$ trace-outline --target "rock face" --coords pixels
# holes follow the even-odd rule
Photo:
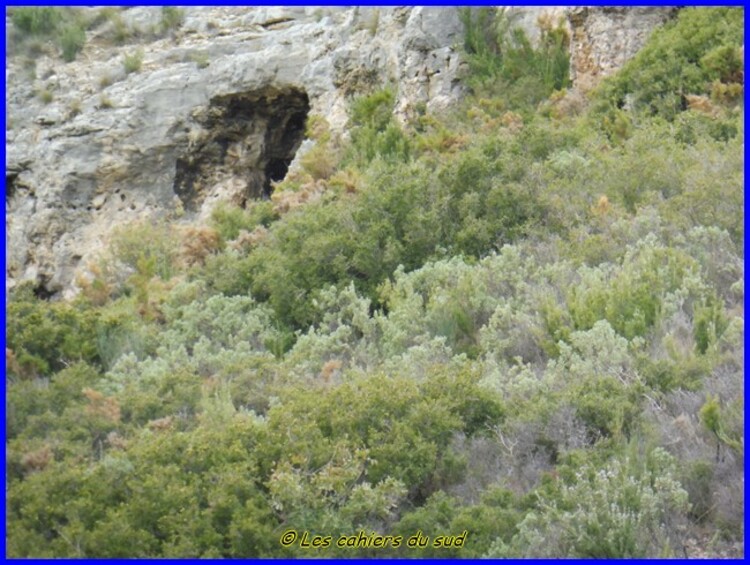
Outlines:
[[[567,11],[570,9],[562,6],[535,7],[519,6],[514,7],[506,7],[504,11],[505,15],[514,27],[522,29],[526,36],[533,45],[537,45],[539,41],[544,27],[548,28],[555,28],[561,25],[567,26]]]
[[[8,57],[6,64],[8,126],[6,130],[6,291],[22,281],[33,281],[40,295],[70,297],[76,293],[75,281],[106,244],[113,227],[146,218],[171,216],[187,222],[205,219],[217,201],[240,203],[269,195],[271,182],[282,179],[304,141],[304,124],[308,115],[323,115],[334,132],[344,133],[350,97],[387,84],[397,85],[396,116],[404,120],[421,108],[437,113],[462,95],[459,48],[464,31],[456,8],[186,8],[184,25],[167,37],[116,47],[106,37],[106,25],[89,32],[84,50],[73,63],[63,63],[59,56],[37,55],[30,74],[28,58]],[[669,10],[651,9],[572,9],[569,19],[573,36],[573,75],[581,89],[616,68],[636,51],[652,28],[667,17]],[[122,11],[123,22],[134,29],[158,28],[162,12],[157,8],[133,8]],[[560,17],[560,8],[540,14],[521,9],[518,23],[533,37],[538,16]],[[143,60],[140,71],[127,73],[123,60],[142,48]],[[6,14],[6,32],[12,27]]]
[[[271,181],[282,179],[304,137],[304,124],[308,113],[325,116],[334,131],[344,131],[350,96],[390,83],[398,86],[397,114],[403,119],[421,105],[437,111],[460,96],[458,45],[463,33],[456,9],[187,8],[183,25],[173,36],[144,44],[141,71],[126,74],[122,58],[135,52],[139,45],[110,46],[90,31],[86,47],[75,62],[65,64],[57,57],[40,57],[36,63],[36,79],[30,79],[19,58],[9,58],[6,68],[9,126],[6,130],[6,241],[7,261],[6,289],[25,279],[35,281],[41,295],[73,295],[75,277],[105,244],[112,227],[143,218],[185,212],[184,218],[206,215],[218,200],[243,201],[269,194]],[[127,25],[144,29],[160,24],[159,8],[133,8],[122,12]],[[45,89],[55,98],[45,105],[36,94]]]
[[[248,198],[270,197],[272,190],[271,182],[283,179],[304,137],[305,123],[310,108],[308,95],[301,88],[269,86],[265,88],[213,97],[207,106],[199,109],[193,116],[194,127],[187,147],[176,159],[174,192],[180,199],[185,210],[195,212],[205,199],[207,191],[215,197],[219,196],[243,207]],[[234,191],[218,194],[215,188],[220,186],[228,188],[234,186]]]
[[[605,77],[611,75],[619,69],[643,47],[652,31],[674,16],[677,8],[665,7],[651,7],[635,8],[629,7],[595,8],[578,7],[568,9],[567,14],[571,35],[570,49],[571,53],[571,77],[574,87],[580,92],[589,91]]]

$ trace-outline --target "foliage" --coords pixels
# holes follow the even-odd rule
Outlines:
[[[190,60],[196,63],[196,66],[200,69],[207,68],[210,64],[210,55],[206,52],[195,52],[190,55]]]
[[[211,223],[225,241],[235,240],[243,230],[249,232],[259,226],[267,227],[278,218],[278,214],[274,211],[272,202],[268,201],[253,202],[246,210],[224,204],[219,205],[212,210],[211,217]]]
[[[53,92],[46,88],[40,90],[37,95],[40,101],[45,104],[50,104],[54,100],[54,96]]]
[[[147,279],[158,276],[165,280],[169,279],[174,273],[174,263],[177,258],[177,243],[175,235],[169,227],[164,224],[155,224],[147,222],[141,222],[115,230],[112,236],[111,248],[114,260],[136,273],[140,278]]]
[[[96,313],[81,307],[65,303],[58,303],[50,306],[35,297],[32,288],[26,285],[15,292],[8,308],[6,327],[7,345],[13,353],[15,359],[17,371],[10,370],[18,377],[31,376],[47,376],[76,361],[94,361],[98,358],[95,342]]]
[[[613,459],[600,469],[590,464],[576,471],[571,481],[553,486],[553,494],[540,499],[535,510],[529,513],[519,525],[519,532],[508,545],[500,540],[490,548],[489,556],[521,555],[538,557],[559,556],[588,558],[639,557],[646,555],[674,556],[672,513],[683,514],[687,509],[687,494],[674,478],[675,462],[664,450],[658,448],[639,458]]]
[[[142,65],[144,54],[143,49],[139,49],[135,51],[127,54],[123,57],[123,67],[127,75],[128,74],[140,71]]]
[[[30,37],[35,37],[43,39],[53,39],[61,48],[63,59],[67,62],[73,61],[78,53],[83,49],[86,41],[86,25],[84,13],[77,9],[50,7],[18,7],[12,9],[11,18],[15,30],[24,34],[18,38],[17,43],[24,45],[31,56],[34,49],[33,44],[26,39]]]
[[[76,25],[67,26],[61,33],[60,40],[64,60],[68,62],[73,61],[78,53],[82,50],[86,40],[86,37],[84,29]]]
[[[404,133],[393,117],[393,112],[395,100],[395,93],[393,89],[387,88],[359,98],[352,103],[350,120],[353,127],[351,148],[349,154],[344,163],[354,162],[359,164],[363,164],[371,161],[378,157],[388,160],[408,161],[411,151],[408,137]]]
[[[553,92],[569,86],[569,40],[567,32],[561,23],[541,22],[541,34],[537,45],[533,45],[522,30],[514,24],[513,17],[503,8],[464,8],[459,11],[464,28],[464,47],[471,72],[468,84],[476,94],[501,94],[509,109],[532,109]]]
[[[729,437],[725,430],[725,426],[723,422],[724,418],[722,415],[719,401],[717,397],[709,395],[705,403],[701,408],[699,412],[699,416],[701,421],[707,430],[711,432],[718,440],[732,448],[739,451],[743,450],[742,443],[736,439]],[[718,457],[718,444],[717,446],[717,459]]]
[[[695,267],[689,257],[681,253],[649,245],[645,240],[637,249],[629,250],[624,259],[622,268],[613,276],[604,269],[583,270],[581,284],[571,289],[569,297],[569,305],[575,328],[588,329],[596,320],[605,319],[622,335],[629,339],[644,335],[659,319],[661,306],[667,294],[682,291],[700,297],[700,287],[690,289]]]
[[[34,35],[48,34],[54,31],[59,21],[59,14],[57,8],[49,7],[29,7],[25,8],[14,8],[11,18],[14,26],[21,31]]]
[[[163,6],[161,9],[161,27],[163,32],[167,32],[174,29],[179,28],[182,24],[185,16],[183,10],[173,6]]]
[[[713,80],[725,84],[742,83],[742,68],[739,52],[743,43],[744,13],[740,8],[717,8],[698,8],[681,9],[676,18],[654,32],[648,44],[613,78],[603,83],[597,97],[600,107],[622,107],[626,102],[638,111],[672,120],[686,107],[686,95],[709,93]]]
[[[317,469],[331,457],[330,450],[341,444],[366,450],[368,461],[362,472],[363,477],[374,485],[390,477],[407,485],[410,500],[422,500],[439,486],[440,482],[458,471],[457,462],[446,448],[455,429],[471,434],[480,432],[484,426],[498,421],[502,416],[502,405],[475,385],[476,377],[467,373],[451,374],[437,370],[420,384],[409,377],[377,375],[343,384],[314,396],[295,392],[286,404],[273,408],[269,415],[269,433],[276,438],[274,452],[269,455],[269,461],[279,461],[281,445],[278,441],[296,427],[306,430],[306,435],[285,444],[282,449],[302,456],[303,468]]]
[[[343,284],[353,279],[358,290],[377,300],[377,287],[400,265],[412,269],[447,252],[481,256],[520,236],[544,217],[546,211],[533,185],[503,180],[506,155],[488,155],[489,149],[477,148],[435,167],[424,163],[384,162],[378,158],[370,167],[359,192],[336,199],[323,199],[285,216],[283,221],[269,225],[269,234],[244,259],[218,258],[208,264],[211,272],[206,275],[218,291],[241,294],[250,289],[254,296],[269,301],[284,324],[303,329],[315,321],[314,301],[317,292],[331,284]],[[379,105],[375,104],[365,113],[374,121]]]
[[[22,285],[10,291],[7,324],[7,554],[16,557],[652,557],[741,554],[744,531],[744,290],[744,125],[736,37],[737,10],[683,9],[623,71],[594,95],[593,107],[564,112],[559,84],[566,38],[551,25],[536,48],[512,27],[506,13],[480,9],[463,12],[473,94],[440,117],[420,107],[411,123],[397,123],[395,87],[384,87],[351,100],[349,136],[338,136],[320,116],[308,119],[306,135],[314,145],[269,200],[214,207],[209,225],[145,220],[116,230],[100,260],[79,277],[82,295],[73,301],[40,299],[44,292]],[[282,547],[279,536],[289,530],[337,537],[341,535],[468,535],[462,547]],[[117,32],[120,12],[110,11],[80,25]],[[639,71],[664,74],[645,85]]]

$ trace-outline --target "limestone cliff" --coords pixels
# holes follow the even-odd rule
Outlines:
[[[282,179],[304,139],[304,122],[311,113],[324,116],[335,131],[344,132],[351,95],[386,84],[398,85],[397,114],[407,118],[418,106],[436,112],[462,96],[460,48],[463,30],[456,8],[197,8],[186,9],[182,27],[165,37],[116,46],[105,40],[106,25],[89,31],[85,48],[75,62],[65,63],[53,52],[44,51],[36,57],[31,78],[27,61],[11,56],[6,61],[7,99],[6,158],[6,291],[20,281],[33,280],[42,295],[72,296],[76,291],[74,281],[106,243],[112,228],[137,219],[170,215],[188,221],[204,218],[215,202],[226,200],[240,203],[269,194],[272,181]],[[610,20],[615,28],[603,33],[600,13],[593,9],[570,12],[573,41],[573,75],[580,86],[618,66],[636,50],[652,27],[664,19],[637,10]],[[159,8],[133,8],[122,11],[122,19],[130,28],[152,29],[159,24]],[[128,73],[122,61],[142,48],[143,62],[138,72]],[[527,11],[521,19],[531,31],[538,16]],[[6,15],[6,32],[12,27]]]

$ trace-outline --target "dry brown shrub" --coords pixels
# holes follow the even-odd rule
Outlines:
[[[469,140],[467,136],[450,133],[446,133],[440,136],[438,151],[451,153],[459,150],[466,146]]]
[[[352,194],[358,191],[361,180],[360,176],[354,169],[344,169],[346,170],[336,172],[329,180],[328,184],[331,188],[336,189],[343,190],[344,192]]]
[[[263,226],[257,226],[251,233],[246,230],[240,230],[240,231],[237,237],[230,245],[234,250],[248,250],[254,247],[267,238],[269,232],[268,229]]]
[[[278,214],[283,214],[292,210],[306,203],[318,200],[327,187],[327,183],[323,180],[309,181],[301,185],[299,190],[293,191],[289,190],[275,191],[271,197],[271,199],[274,204],[274,212]]]
[[[709,97],[705,96],[687,94],[685,98],[688,104],[689,109],[702,113],[711,117],[716,117],[720,114],[720,110],[712,103]]]
[[[77,274],[75,281],[76,286],[81,289],[82,294],[95,306],[101,306],[107,303],[115,289],[104,274],[102,267],[98,263],[90,262],[87,266],[87,276],[82,273]]]
[[[491,118],[486,121],[482,124],[480,128],[480,132],[486,134],[491,134],[504,127],[504,125],[501,118]]]
[[[21,367],[16,358],[15,354],[12,349],[6,347],[6,375],[11,374],[11,373],[22,377],[22,371]]]
[[[123,450],[127,448],[128,444],[127,440],[121,436],[115,431],[111,431],[107,436],[106,441],[112,448],[117,449]]]
[[[306,136],[311,139],[327,141],[330,137],[330,125],[324,117],[319,115],[310,115],[307,120],[306,127]]]
[[[311,149],[301,157],[300,162],[305,171],[309,173],[315,180],[324,179],[328,179],[334,172],[336,168],[338,159],[335,153],[327,143],[322,144],[318,143]]]
[[[598,200],[596,204],[592,206],[591,210],[593,214],[599,216],[603,216],[607,214],[611,211],[611,205],[609,200],[606,195],[601,195]]]
[[[146,301],[148,302],[138,304],[137,309],[138,315],[144,320],[148,322],[165,323],[166,318],[162,310],[160,301],[150,298]]]
[[[39,471],[44,469],[53,459],[53,454],[51,449],[47,444],[41,448],[24,454],[21,459],[21,464],[27,472]]]
[[[580,115],[584,110],[586,106],[586,100],[583,94],[576,90],[561,91],[552,95],[545,105],[548,109],[551,116],[556,119],[560,119],[565,117],[576,116]]]
[[[325,383],[330,383],[333,377],[338,376],[343,365],[342,361],[337,359],[331,359],[324,364],[321,370],[320,376]]]
[[[221,245],[221,239],[219,234],[215,229],[205,226],[192,226],[183,228],[181,236],[182,241],[181,248],[181,257],[184,264],[188,267],[199,265],[203,265],[207,256],[219,250]]]
[[[499,97],[495,97],[491,98],[481,98],[478,102],[479,107],[483,110],[492,114],[497,114],[501,112],[505,111],[506,105],[506,101]]]
[[[717,80],[712,83],[711,88],[711,100],[720,104],[729,104],[737,102],[741,100],[744,92],[744,84],[740,83],[724,83]]]
[[[174,417],[170,416],[165,417],[149,421],[147,425],[150,430],[155,431],[162,431],[171,429],[173,422],[173,418]]]
[[[113,423],[119,423],[121,414],[119,404],[115,398],[105,396],[100,392],[90,388],[84,388],[82,392],[89,402],[89,404],[86,408],[86,413],[92,416],[101,417]]]
[[[500,119],[503,126],[506,127],[513,132],[519,132],[523,127],[523,119],[521,115],[517,113],[512,111],[508,111],[503,114]]]

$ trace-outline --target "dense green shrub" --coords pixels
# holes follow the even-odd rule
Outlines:
[[[9,511],[18,517],[13,523],[25,529],[14,529],[10,552],[20,555],[38,554],[32,543],[45,537],[53,555],[79,556],[100,555],[124,557],[129,555],[218,556],[261,554],[273,548],[272,512],[252,478],[257,471],[252,456],[243,446],[251,446],[258,433],[258,423],[253,417],[241,415],[232,415],[219,425],[206,423],[193,433],[176,432],[165,429],[139,435],[125,452],[115,450],[84,472],[83,467],[56,465],[52,469],[32,475],[27,481],[15,483],[9,494]],[[23,514],[19,513],[18,499],[25,500]],[[81,502],[74,505],[65,502],[70,496]]]
[[[563,89],[569,85],[569,38],[566,30],[560,23],[541,22],[541,33],[537,46],[533,45],[520,28],[515,26],[511,16],[506,13],[504,8],[462,8],[460,14],[464,29],[464,47],[471,72],[467,83],[479,95],[489,94],[501,97],[505,102],[508,109],[532,110],[542,100],[548,97],[553,91]]]
[[[86,35],[84,29],[76,25],[71,25],[62,30],[60,37],[60,43],[64,60],[69,62],[74,60],[77,54],[82,50],[86,40]]]
[[[606,319],[618,333],[629,339],[646,334],[660,318],[662,305],[667,295],[680,291],[693,294],[693,298],[699,298],[702,288],[695,279],[696,265],[689,256],[676,250],[654,245],[654,238],[649,238],[627,252],[621,269],[613,270],[609,264],[607,268],[581,269],[581,284],[570,290],[568,303],[575,327],[585,329],[592,327],[597,320]]]
[[[89,387],[94,387],[101,377],[100,373],[90,365],[82,362],[78,362],[69,366],[54,374],[49,380],[42,383],[32,380],[25,380],[12,383],[8,390],[9,407],[7,415],[8,439],[12,439],[22,433],[26,439],[36,436],[35,431],[40,431],[30,422],[33,418],[49,413],[59,416],[72,406],[79,405],[83,402],[82,389]],[[41,428],[42,434],[39,439],[43,439],[47,432],[46,428]]]
[[[48,34],[56,30],[60,17],[59,9],[51,7],[29,7],[25,8],[14,8],[11,17],[14,26],[21,31],[34,35],[39,35]]]
[[[213,208],[211,215],[211,224],[226,242],[236,239],[242,230],[249,232],[259,226],[267,227],[280,216],[274,210],[273,203],[269,201],[259,201],[251,204],[249,208],[245,209],[224,204]]]
[[[674,540],[679,522],[688,509],[687,494],[675,479],[675,460],[663,450],[658,448],[641,458],[612,459],[603,469],[591,464],[575,471],[575,479],[556,486],[554,497],[545,497],[540,499],[535,510],[529,513],[519,525],[519,532],[508,545],[501,540],[494,544],[487,555],[496,557],[524,555],[530,557],[564,556],[586,558],[637,557],[648,555],[675,556]]]
[[[534,49],[506,18],[484,9],[465,12],[470,83],[478,93],[438,118],[422,106],[412,124],[395,124],[395,92],[387,87],[351,101],[351,139],[337,138],[320,118],[309,119],[307,135],[317,143],[296,177],[283,181],[270,201],[215,208],[208,228],[142,222],[114,232],[111,244],[77,301],[43,301],[23,286],[11,292],[7,320],[7,543],[9,556],[90,557],[497,557],[642,557],[741,554],[743,507],[744,129],[736,33],[738,10],[687,10],[655,36],[640,61],[648,71],[671,65],[705,74],[700,90],[683,91],[669,72],[649,86],[638,81],[636,61],[595,96],[595,111],[564,108],[562,94],[533,111],[555,84],[565,38],[550,26],[541,46]],[[288,529],[332,536],[359,532],[404,535],[468,534],[463,548],[284,548],[278,538]],[[314,199],[286,205],[314,184]],[[676,96],[690,107],[668,115]]]
[[[709,94],[712,81],[729,82],[742,82],[742,75],[739,51],[743,44],[744,12],[741,8],[687,8],[680,10],[676,18],[654,32],[647,45],[614,77],[604,82],[600,88],[597,98],[602,107],[622,107],[626,102],[637,111],[672,119],[687,107],[685,96],[692,94]]]
[[[291,327],[306,329],[315,319],[314,301],[317,292],[331,284],[342,286],[353,280],[359,291],[377,301],[377,287],[401,264],[408,270],[420,267],[427,260],[453,253],[478,257],[500,248],[504,243],[516,240],[545,218],[547,208],[531,182],[504,182],[503,175],[508,158],[504,153],[493,157],[487,148],[477,147],[435,168],[426,163],[375,162],[370,165],[361,190],[355,194],[321,200],[289,213],[282,220],[269,225],[269,235],[243,258],[238,259],[233,251],[209,260],[207,276],[213,287],[224,292],[243,294],[249,289],[259,300],[268,300],[281,320]],[[225,216],[223,229],[230,236],[229,217]],[[378,104],[367,110],[373,120]]]
[[[323,389],[316,395],[294,393],[289,402],[272,409],[269,415],[270,432],[275,440],[271,441],[268,461],[279,461],[282,452],[304,454],[307,468],[317,468],[330,458],[330,450],[340,442],[366,450],[369,461],[363,476],[374,484],[391,477],[400,481],[406,486],[411,500],[421,500],[439,487],[446,471],[458,463],[451,458],[447,447],[455,429],[477,434],[486,426],[502,418],[503,408],[495,396],[475,386],[476,377],[465,372],[457,374],[443,373],[437,370],[421,384],[408,376],[400,377],[375,376],[343,384],[330,390]],[[290,431],[298,425],[307,432],[283,444],[279,443],[282,437],[289,438]]]
[[[390,87],[354,100],[351,107],[350,121],[353,127],[351,135],[352,144],[344,163],[354,162],[361,166],[365,165],[377,157],[388,160],[407,161],[411,152],[409,139],[394,119],[393,114],[395,99],[395,93]]]
[[[18,377],[37,376],[47,376],[73,362],[78,361],[96,362],[98,358],[95,338],[97,313],[79,306],[63,302],[49,304],[35,297],[31,286],[25,285],[14,292],[8,307],[6,326],[7,345],[13,353],[18,368],[9,367],[11,373]]]
[[[508,542],[512,539],[522,515],[520,505],[511,491],[501,487],[490,487],[483,492],[480,502],[474,505],[452,510],[449,530],[452,534],[457,535],[464,531],[468,532],[466,547],[458,552],[456,556],[467,557],[480,557],[485,556],[492,544],[500,540]]]

